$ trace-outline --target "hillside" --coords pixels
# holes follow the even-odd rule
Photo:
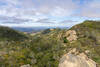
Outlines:
[[[79,38],[78,39],[76,43],[72,43],[74,44],[78,44],[76,45],[80,46],[78,45],[82,46],[82,50],[86,50],[87,49],[91,51],[91,52],[88,56],[90,57],[95,61],[100,64],[100,21],[85,21],[85,22],[72,27],[71,29],[76,31]]]
[[[88,58],[92,60],[97,63],[97,66],[100,67],[100,34],[100,22],[98,21],[86,21],[82,23],[74,26],[68,30],[64,29],[47,29],[38,33],[33,36],[30,35],[28,38],[30,39],[21,42],[19,41],[12,42],[10,41],[6,43],[7,42],[1,42],[0,45],[0,66],[5,67],[9,67],[7,66],[14,67],[19,67],[25,65],[29,67],[31,66],[34,67],[62,67],[60,66],[59,66],[60,60],[62,56],[67,56],[64,54],[71,52],[72,49],[76,49],[74,51],[77,56],[76,57],[72,51],[72,54],[68,54],[68,57],[72,56],[71,57],[76,59],[78,55],[79,56],[82,56],[77,54],[86,53],[87,53]],[[0,36],[0,39],[8,38],[13,39],[15,40],[21,36],[21,33],[19,36],[19,33],[14,30],[11,29],[12,31],[9,31],[8,30],[10,29],[9,28],[0,28],[0,34],[3,33],[1,34],[4,36]],[[9,37],[8,35],[5,31],[4,33],[5,30],[9,32]],[[86,62],[83,59],[82,62],[85,62],[86,65],[87,65],[87,62]],[[17,34],[17,37],[15,37],[15,34]],[[19,39],[23,39],[23,37]],[[13,32],[13,34],[10,34],[10,33],[12,33]],[[3,34],[7,34],[5,35],[3,35]],[[79,57],[78,57],[79,59],[81,58]],[[89,66],[87,66],[87,67],[91,67]],[[62,59],[61,61],[63,61]],[[83,65],[85,64],[81,64]],[[10,37],[11,36],[13,37]]]
[[[13,41],[17,41],[22,40],[27,38],[23,33],[19,32],[7,27],[4,27],[0,26],[0,40],[3,41],[1,40]]]

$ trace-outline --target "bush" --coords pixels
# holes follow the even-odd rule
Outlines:
[[[68,41],[66,37],[63,38],[64,42],[64,43],[68,43]]]

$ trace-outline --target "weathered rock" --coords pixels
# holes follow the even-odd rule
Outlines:
[[[67,37],[70,33],[71,34],[76,35],[76,31],[74,30],[70,30],[66,32]]]
[[[91,52],[88,50],[85,51],[86,55],[87,54]]]
[[[96,63],[92,60],[87,57],[88,56],[83,53],[81,53],[77,55],[71,53],[71,52],[70,50],[70,52],[64,55],[60,60],[59,67],[96,67]],[[77,50],[75,49],[73,50],[72,51],[73,52],[75,52]]]
[[[79,50],[78,52],[76,48],[74,48],[68,52],[68,54],[72,54],[76,55],[79,54]]]
[[[66,32],[66,36],[68,41],[71,42],[77,40],[78,36],[77,38],[76,31],[74,30],[70,30]]]
[[[30,64],[26,64],[28,65],[23,65],[20,67],[31,67]]]

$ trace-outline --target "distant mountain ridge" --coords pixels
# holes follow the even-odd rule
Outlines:
[[[46,29],[58,28],[63,29],[68,29],[70,27],[10,27],[13,28],[15,30],[22,31],[20,32],[25,32],[29,33],[34,32],[34,33],[39,32]]]

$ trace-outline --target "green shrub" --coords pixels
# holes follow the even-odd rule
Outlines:
[[[63,38],[64,42],[64,43],[68,43],[68,41],[66,37]]]

